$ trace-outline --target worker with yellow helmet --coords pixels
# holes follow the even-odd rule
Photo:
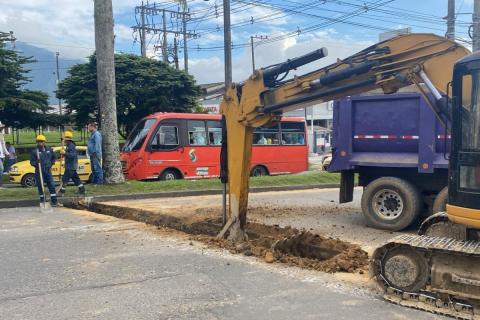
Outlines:
[[[30,163],[35,169],[35,174],[36,182],[40,198],[40,202],[46,202],[46,198],[44,192],[44,187],[41,182],[41,180],[46,184],[50,193],[51,206],[59,206],[53,178],[51,171],[51,169],[54,164],[56,160],[55,154],[52,148],[46,145],[46,137],[40,133],[36,138],[36,148],[31,152],[31,156]],[[40,178],[40,169],[41,173],[43,179]]]
[[[65,194],[65,188],[69,181],[72,180],[78,188],[78,194],[85,194],[85,189],[80,179],[77,171],[78,167],[78,155],[76,149],[76,145],[73,139],[73,133],[70,131],[64,131],[64,140],[66,143],[65,150],[62,150],[65,158],[65,168],[64,173],[62,179],[62,184],[60,190],[61,194]]]

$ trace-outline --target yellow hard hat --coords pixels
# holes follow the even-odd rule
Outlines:
[[[73,137],[73,133],[70,131],[65,131],[64,134],[64,138],[67,139],[72,139]]]
[[[37,142],[41,141],[42,142],[46,142],[46,137],[44,135],[40,134],[38,136],[37,134],[36,140]]]

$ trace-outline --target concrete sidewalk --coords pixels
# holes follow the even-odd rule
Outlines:
[[[214,319],[438,319],[433,315],[389,304],[377,298],[368,290],[338,281],[332,275],[277,265],[269,265],[254,259],[209,249],[144,225],[140,223],[84,212],[63,209],[42,215],[37,208],[0,209],[0,248],[2,255],[0,262],[0,319]]]

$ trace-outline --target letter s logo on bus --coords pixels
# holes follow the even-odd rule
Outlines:
[[[197,157],[195,151],[195,149],[191,149],[189,152],[189,156],[191,161],[194,162],[198,161],[197,160]]]

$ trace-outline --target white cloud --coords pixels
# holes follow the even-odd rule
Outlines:
[[[18,40],[53,51],[60,51],[64,58],[82,58],[92,53],[94,44],[93,1],[80,0],[0,0],[1,7],[0,16],[0,31],[13,31]],[[114,0],[113,4],[115,13],[125,12],[127,10],[132,10],[137,1],[132,0]],[[119,24],[114,27],[118,39],[131,39],[131,29],[127,26]]]

